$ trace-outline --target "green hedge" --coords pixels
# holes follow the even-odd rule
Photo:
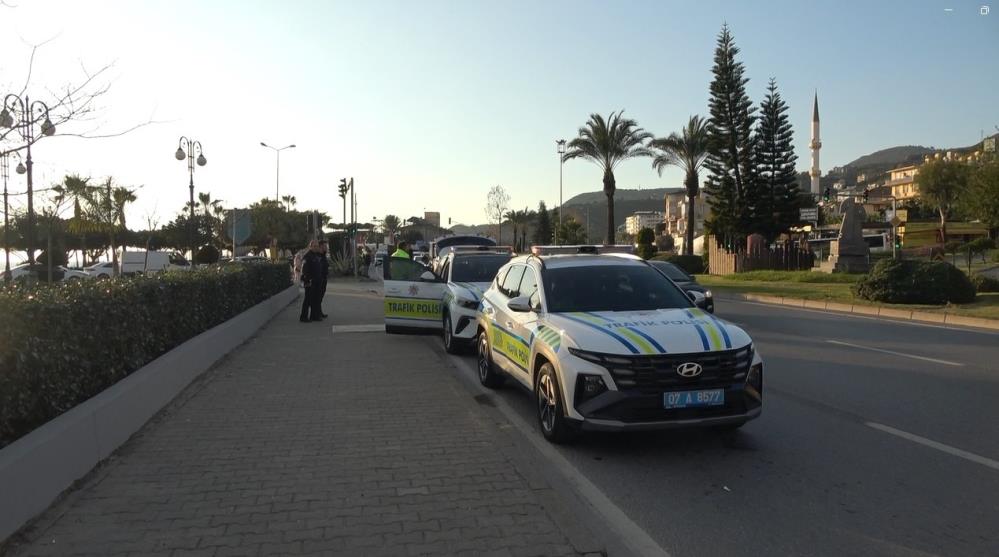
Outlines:
[[[96,394],[185,341],[229,319],[291,286],[287,264],[254,264],[165,273],[153,277],[119,278],[107,281],[76,281],[72,284],[42,285],[34,287],[5,287],[0,292],[0,448]]]
[[[704,274],[705,262],[702,256],[692,255],[657,255],[652,259],[670,262],[684,270],[690,274]]]
[[[859,297],[870,300],[891,303],[922,304],[969,303],[974,301],[976,296],[975,287],[964,273],[949,263],[936,261],[900,260],[885,260],[877,264],[868,275],[853,286],[854,293]]]
[[[972,275],[971,282],[975,287],[977,292],[982,293],[986,293],[999,292],[999,280],[995,279],[979,274]]]

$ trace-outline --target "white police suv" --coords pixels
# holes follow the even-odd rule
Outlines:
[[[689,296],[650,264],[632,255],[598,253],[600,248],[588,247],[589,254],[531,255],[515,258],[503,267],[482,298],[476,326],[479,380],[494,389],[510,376],[534,392],[539,423],[544,436],[552,442],[567,442],[580,430],[636,430],[691,426],[737,428],[762,413],[763,362],[745,331],[696,307]]]
[[[477,311],[484,290],[488,288],[498,269],[508,262],[513,254],[509,247],[486,246],[453,246],[429,268],[414,260],[386,257],[384,265],[384,305],[386,331],[392,333],[416,329],[442,329],[445,349],[451,353],[457,353],[464,347],[472,345],[475,338]]]

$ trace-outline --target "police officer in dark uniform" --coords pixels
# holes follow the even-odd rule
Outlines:
[[[329,317],[322,310],[322,301],[326,292],[328,284],[329,271],[328,242],[325,240],[320,240],[319,244],[320,246],[319,258],[320,266],[320,279],[317,306],[319,315],[323,318]]]
[[[317,240],[312,240],[309,245],[309,249],[303,257],[301,273],[301,279],[305,288],[305,293],[300,318],[300,322],[322,321],[321,310],[316,308],[321,301],[319,294],[322,273],[319,252],[319,244]]]

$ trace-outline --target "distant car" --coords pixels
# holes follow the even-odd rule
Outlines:
[[[714,314],[714,304],[713,293],[705,287],[697,283],[695,278],[679,267],[672,263],[664,261],[648,261],[651,265],[664,274],[680,287],[687,292],[697,292],[704,296],[704,303],[696,304],[706,311]]]
[[[114,266],[112,262],[100,262],[84,268],[83,270],[87,277],[95,279],[107,279],[114,276]]]
[[[190,263],[179,253],[172,252],[150,251],[141,250],[137,251],[123,251],[119,260],[119,271],[120,275],[143,274],[154,274],[161,271],[185,269],[191,269]]]
[[[63,274],[62,282],[71,282],[84,279],[90,277],[87,273],[81,270],[75,269],[71,269],[64,266],[59,266],[57,267]]]
[[[3,276],[4,282],[9,278],[13,281],[27,280],[33,275],[37,280],[44,281],[48,278],[48,269],[46,265],[37,262],[33,264],[24,263],[11,268],[9,274],[4,271]],[[64,267],[58,266],[54,266],[52,270],[52,278],[53,282],[61,281],[64,277]]]
[[[227,258],[223,261],[220,261],[220,263],[225,264],[241,264],[264,263],[268,262],[270,260],[266,257],[260,256],[239,256],[232,259]]]

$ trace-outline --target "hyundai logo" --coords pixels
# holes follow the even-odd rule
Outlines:
[[[680,376],[688,378],[696,377],[702,373],[702,367],[700,364],[693,362],[687,362],[677,366],[676,371]]]

